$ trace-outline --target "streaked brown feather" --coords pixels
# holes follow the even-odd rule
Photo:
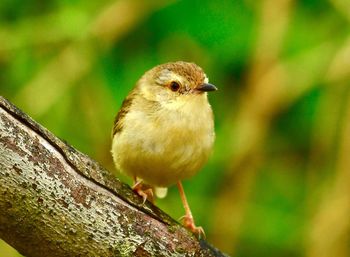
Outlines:
[[[117,114],[114,121],[114,124],[112,132],[112,137],[117,133],[121,131],[123,127],[123,120],[126,115],[128,112],[132,104],[133,97],[134,91],[132,91],[124,100],[122,104],[121,108]]]
[[[205,78],[205,74],[201,68],[195,64],[181,61],[176,62],[166,63],[158,66],[154,69],[159,72],[165,69],[169,70],[183,77],[189,82],[193,85],[196,86],[202,84]]]

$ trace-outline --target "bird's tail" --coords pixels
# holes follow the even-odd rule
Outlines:
[[[169,188],[163,187],[155,187],[155,194],[158,198],[162,198],[166,197],[168,189]]]

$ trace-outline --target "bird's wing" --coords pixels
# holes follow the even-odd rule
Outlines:
[[[124,100],[122,104],[121,108],[117,114],[115,118],[113,127],[112,132],[112,137],[114,137],[114,135],[121,131],[123,127],[123,121],[130,108],[132,104],[133,96],[133,90]]]

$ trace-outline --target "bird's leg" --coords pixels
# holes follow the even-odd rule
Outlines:
[[[205,235],[204,231],[202,227],[198,227],[196,226],[194,221],[193,216],[186,198],[185,194],[181,181],[179,181],[178,180],[177,185],[180,195],[185,211],[185,215],[181,218],[183,220],[184,226],[190,230],[194,233],[199,237],[205,237]]]
[[[134,176],[134,183],[132,187],[132,190],[137,193],[137,194],[143,198],[143,203],[145,203],[147,199],[153,203],[154,199],[153,196],[153,192],[152,187],[150,187],[146,185],[144,185],[142,180],[140,180],[138,181],[136,176]]]

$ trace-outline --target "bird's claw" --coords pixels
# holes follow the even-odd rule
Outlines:
[[[145,189],[143,184],[141,182],[136,182],[132,188],[133,191],[137,193],[137,194],[143,198],[143,204],[148,200],[152,202],[152,204],[154,200],[154,196],[152,188],[147,188]]]
[[[183,221],[184,228],[185,227],[191,231],[195,234],[197,238],[204,238],[205,240],[206,236],[204,230],[201,226],[196,226],[194,221],[193,217],[188,215],[185,215],[181,217],[178,219]]]

